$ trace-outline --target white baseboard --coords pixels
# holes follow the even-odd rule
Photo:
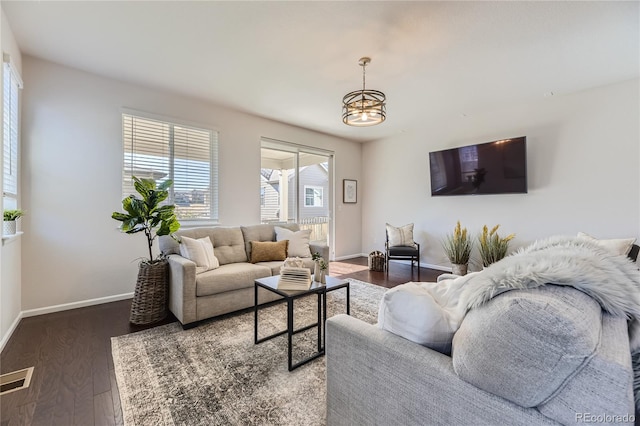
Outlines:
[[[23,313],[21,311],[17,316],[16,318],[0,341],[0,352],[3,350],[6,344],[9,340],[13,333],[17,327],[20,321],[23,317]]]
[[[424,263],[421,260],[420,264],[420,268],[425,268],[437,270],[450,273],[453,269],[450,267],[443,266],[434,264]],[[393,260],[393,259],[389,262],[395,263],[410,264],[410,260]]]
[[[17,327],[21,319],[41,315],[69,310],[79,308],[96,305],[118,301],[128,299],[133,297],[133,292],[123,294],[74,302],[27,310],[20,312],[6,333],[0,341],[0,351],[2,351]]]
[[[334,260],[337,261],[346,260],[356,258],[369,256],[361,253],[360,253],[361,254],[344,255],[346,256],[335,257]]]
[[[432,264],[421,263],[421,267],[429,268],[430,269],[439,270],[445,272],[452,272],[452,269],[453,268],[444,266]]]
[[[128,299],[133,297],[133,292],[123,294],[74,302],[46,307],[27,310],[21,312],[23,318],[41,315],[68,310],[90,306],[107,303]]]
[[[443,271],[444,272],[451,272],[452,268],[450,267],[439,265],[425,263],[421,262],[420,267]],[[355,254],[337,257],[333,260],[338,261],[362,257],[368,258],[369,253],[362,253],[358,254]],[[411,262],[407,260],[393,260],[393,259],[389,262],[398,263],[402,263],[407,264]]]

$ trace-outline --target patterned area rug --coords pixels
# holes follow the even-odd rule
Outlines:
[[[140,332],[112,338],[112,351],[125,425],[325,425],[325,358],[321,357],[291,372],[287,371],[287,339],[286,334],[257,345],[253,343],[254,316],[252,311],[203,322],[198,327],[184,331],[177,322]],[[350,299],[352,316],[373,324],[377,321],[378,305],[386,288],[348,278],[351,290]],[[286,304],[280,304],[259,311],[259,336],[263,337],[286,328]],[[315,322],[317,318],[316,295],[294,301],[294,325],[296,329]],[[317,349],[317,329],[313,329],[294,335],[293,362],[300,360]],[[346,291],[336,290],[327,294],[328,316],[345,312]]]

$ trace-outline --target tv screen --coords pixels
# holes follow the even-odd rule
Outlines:
[[[525,136],[433,152],[429,154],[430,166],[431,188],[432,196],[491,194],[520,193],[527,193],[526,142]]]

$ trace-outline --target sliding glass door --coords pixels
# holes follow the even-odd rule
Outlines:
[[[331,239],[333,210],[333,152],[262,138],[261,144],[260,197],[262,223],[297,222],[302,229],[312,229],[311,241],[325,241],[329,244]]]

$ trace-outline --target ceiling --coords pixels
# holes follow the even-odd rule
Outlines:
[[[432,122],[471,115],[488,108],[556,96],[639,77],[640,73],[640,2],[406,2],[386,1],[300,2],[126,1],[2,1],[2,5],[22,53],[115,79],[187,95],[263,117],[361,142],[389,137]],[[369,55],[373,60],[367,68],[367,87],[387,93],[387,120],[380,125],[366,128],[348,127],[341,122],[341,99],[347,92],[361,88],[362,76],[358,58]]]

